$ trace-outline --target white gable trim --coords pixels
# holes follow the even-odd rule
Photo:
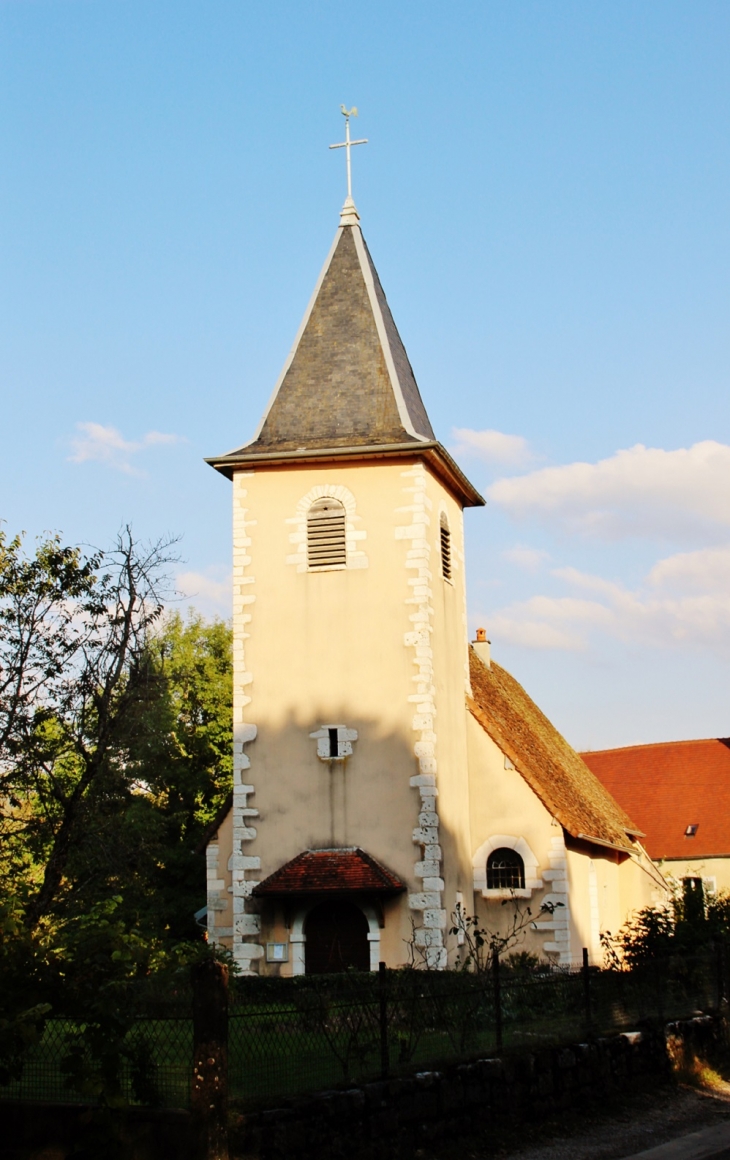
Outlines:
[[[401,385],[397,374],[390,347],[381,310],[377,298],[372,273],[365,249],[360,227],[353,227],[353,237],[381,345],[385,359],[401,422],[405,430],[416,439],[423,442],[430,442],[430,437],[419,434],[414,428],[403,395]]]

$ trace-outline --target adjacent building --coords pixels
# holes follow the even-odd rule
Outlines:
[[[672,885],[684,893],[708,895],[730,890],[730,738],[709,739],[641,745],[584,753],[582,758],[606,788],[645,832],[644,846]]]

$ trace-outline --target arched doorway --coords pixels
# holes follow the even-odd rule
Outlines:
[[[351,968],[362,971],[370,971],[369,924],[363,912],[353,903],[346,901],[332,901],[319,904],[310,911],[305,922],[305,973],[310,974],[339,972]]]

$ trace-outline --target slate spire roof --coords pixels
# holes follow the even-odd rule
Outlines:
[[[274,460],[375,453],[424,451],[438,472],[449,479],[466,504],[477,505],[484,502],[435,437],[406,351],[397,329],[376,270],[361,231],[355,205],[343,210],[339,227],[293,345],[254,440],[225,455],[207,461],[229,477],[237,465]]]
[[[249,449],[294,450],[301,447],[322,448],[433,440],[434,436],[412,370],[359,226],[340,226],[294,344],[260,428]]]

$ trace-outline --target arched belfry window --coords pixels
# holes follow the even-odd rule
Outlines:
[[[501,846],[490,853],[487,860],[487,889],[506,889],[525,890],[525,869],[523,859],[515,850]]]
[[[444,579],[451,580],[451,539],[450,532],[446,515],[442,513],[440,521],[440,542],[441,564],[442,575]]]
[[[328,569],[346,566],[347,561],[346,544],[346,514],[344,505],[338,500],[330,497],[322,497],[313,503],[307,512],[307,562],[310,570]]]

